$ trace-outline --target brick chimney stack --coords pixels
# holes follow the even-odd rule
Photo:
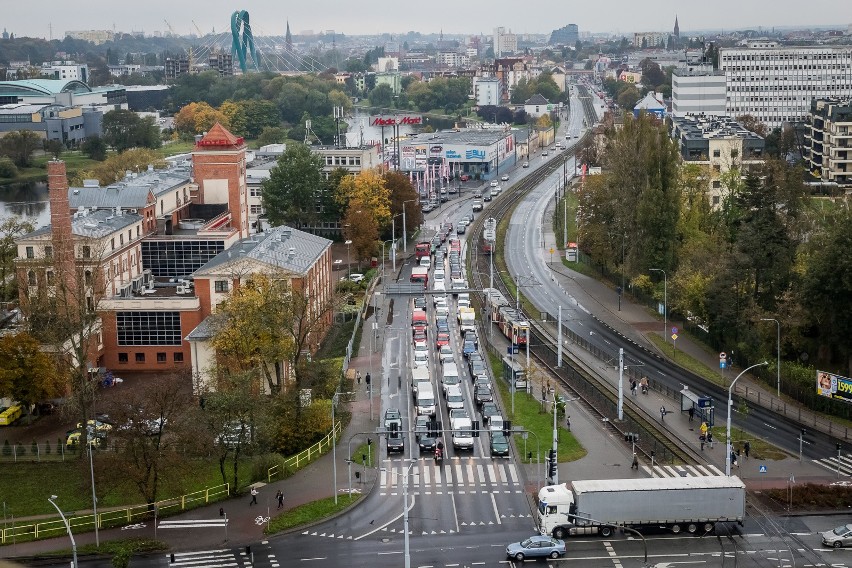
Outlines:
[[[68,183],[65,162],[60,160],[52,160],[47,163],[49,197],[51,220],[51,235],[54,251],[54,266],[70,292],[76,285],[74,244],[72,233],[72,220],[68,197]]]

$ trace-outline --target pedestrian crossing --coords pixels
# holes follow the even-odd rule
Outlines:
[[[655,465],[653,468],[649,466],[642,466],[642,470],[648,475],[652,477],[692,477],[715,476],[725,475],[720,469],[713,465],[706,464],[704,465],[683,465],[667,466]]]
[[[846,456],[841,455],[839,458],[836,456],[813,460],[816,464],[829,470],[836,475],[839,469],[840,474],[846,476],[852,476],[852,455]]]
[[[386,460],[379,476],[380,495],[397,495],[402,493],[406,475],[409,494],[414,495],[482,493],[523,493],[523,484],[516,465],[508,461],[471,457],[469,458],[447,458],[440,465],[428,458],[421,459],[415,462],[408,473],[409,464],[401,460]]]
[[[272,550],[268,545],[268,541],[263,541],[253,554],[248,547],[236,549],[220,549],[200,551],[166,554],[166,564],[171,568],[253,568],[257,566],[268,566],[272,568],[280,568],[280,564]]]

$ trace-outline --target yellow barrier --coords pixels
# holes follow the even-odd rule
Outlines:
[[[284,468],[288,470],[297,470],[301,467],[309,463],[327,451],[340,435],[342,428],[342,422],[336,422],[334,432],[331,432],[318,442],[312,446],[295,455],[285,459],[283,466],[280,464],[268,468],[268,482],[271,483],[273,477],[283,474]]]
[[[137,519],[142,519],[152,516],[155,506],[160,517],[198,505],[207,503],[221,496],[229,496],[229,484],[227,483],[177,497],[163,500],[150,504],[112,510],[98,513],[97,518],[98,527],[101,528],[133,523]],[[42,522],[15,526],[0,530],[0,544],[21,540],[34,540],[64,535],[66,531],[61,518]],[[95,514],[86,515],[69,516],[68,521],[73,533],[94,530]]]

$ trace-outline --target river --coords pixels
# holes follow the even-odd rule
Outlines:
[[[36,228],[48,225],[50,221],[50,214],[48,200],[48,191],[46,182],[23,182],[0,186],[0,223],[11,217],[18,217],[33,224]]]

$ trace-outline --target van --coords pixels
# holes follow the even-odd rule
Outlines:
[[[454,449],[466,449],[473,450],[474,443],[473,439],[472,424],[470,418],[456,418],[451,421],[452,433],[452,441]]]
[[[412,385],[415,393],[418,387],[417,384],[421,382],[426,382],[431,385],[430,377],[428,368],[422,367],[416,367],[412,369]]]
[[[436,413],[436,400],[433,389],[430,387],[428,388],[419,388],[416,398],[416,410],[418,415],[431,415]]]
[[[452,363],[448,362],[443,365],[442,380],[442,387],[446,397],[446,391],[448,387],[460,384],[460,375],[457,366],[453,361]]]

